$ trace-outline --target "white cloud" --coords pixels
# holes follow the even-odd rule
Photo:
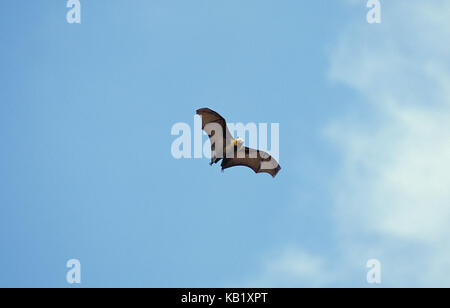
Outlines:
[[[366,122],[338,118],[327,130],[328,135],[338,147],[343,159],[341,171],[336,179],[334,190],[336,203],[335,218],[344,234],[361,233],[377,237],[377,244],[361,244],[355,252],[359,254],[375,245],[378,252],[396,273],[391,275],[391,283],[403,285],[450,285],[450,262],[446,260],[450,254],[450,125],[450,66],[448,38],[450,34],[450,1],[393,1],[383,6],[383,24],[354,27],[344,33],[333,56],[330,74],[331,79],[349,86],[361,94],[361,103],[370,106],[373,120]],[[408,246],[400,253],[396,247]],[[346,245],[356,244],[346,239]]]
[[[333,281],[334,277],[331,272],[329,272],[323,259],[317,256],[310,255],[304,251],[290,247],[266,259],[263,263],[261,273],[244,284],[247,287],[259,287],[263,288],[272,287],[276,288],[281,287],[317,287],[326,285],[330,285]]]
[[[347,118],[338,118],[325,129],[326,136],[334,143],[342,159],[340,169],[332,184],[335,231],[338,239],[339,260],[324,259],[301,250],[292,249],[267,261],[256,285],[265,286],[295,286],[364,285],[365,263],[369,258],[377,258],[382,262],[383,286],[450,286],[450,63],[450,43],[450,1],[439,0],[429,1],[382,1],[382,25],[368,25],[363,18],[355,18],[342,33],[331,56],[330,80],[354,89],[360,96],[360,105],[356,114],[349,110]],[[360,1],[348,1],[349,5],[361,5]]]

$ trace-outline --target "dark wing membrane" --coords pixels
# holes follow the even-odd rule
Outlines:
[[[196,113],[202,117],[202,129],[205,129],[206,124],[215,123],[219,124],[222,128],[224,134],[223,138],[229,141],[229,142],[233,140],[232,136],[227,127],[225,119],[219,114],[216,112],[208,108],[197,109]],[[211,138],[212,134],[208,136]]]
[[[246,147],[241,151],[235,151],[234,158],[224,158],[221,165],[222,166],[222,170],[236,166],[245,166],[250,168],[256,173],[268,173],[274,177],[281,169],[277,161],[271,157],[268,153]]]

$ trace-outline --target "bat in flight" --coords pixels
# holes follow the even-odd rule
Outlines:
[[[209,136],[211,144],[211,161],[210,165],[215,164],[222,160],[221,166],[223,171],[228,168],[236,166],[245,166],[250,168],[256,173],[268,173],[275,177],[281,168],[276,160],[266,152],[246,147],[243,140],[239,138],[234,139],[227,127],[226,120],[216,112],[208,108],[197,109],[196,113],[202,117],[202,128]]]

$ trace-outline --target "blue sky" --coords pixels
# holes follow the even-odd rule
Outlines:
[[[446,135],[449,131],[444,116],[448,114],[448,68],[445,22],[450,6],[439,0],[425,5],[413,0],[408,7],[397,1],[384,5],[382,25],[367,24],[365,1],[198,1],[130,1],[82,0],[82,24],[67,24],[65,1],[3,1],[1,2],[0,35],[0,103],[0,286],[69,286],[65,280],[67,259],[77,258],[82,262],[82,287],[116,287],[366,286],[366,260],[378,257],[383,265],[385,286],[448,285],[448,262],[444,258],[450,246],[445,219],[450,217],[447,203],[450,199],[444,184],[449,183]],[[265,174],[256,175],[247,168],[234,168],[221,173],[218,166],[210,167],[207,159],[174,159],[171,155],[171,126],[178,122],[192,123],[196,108],[211,107],[232,122],[280,122],[280,164],[284,167],[275,180]],[[423,268],[423,273],[411,274],[411,268]],[[406,267],[404,258],[412,258],[412,264]],[[416,221],[427,216],[427,223]],[[439,166],[426,163],[438,160]],[[431,152],[417,151],[427,147]]]

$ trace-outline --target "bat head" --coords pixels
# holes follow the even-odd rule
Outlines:
[[[234,146],[238,148],[239,149],[241,149],[244,145],[244,140],[240,138],[236,138],[233,142]]]

